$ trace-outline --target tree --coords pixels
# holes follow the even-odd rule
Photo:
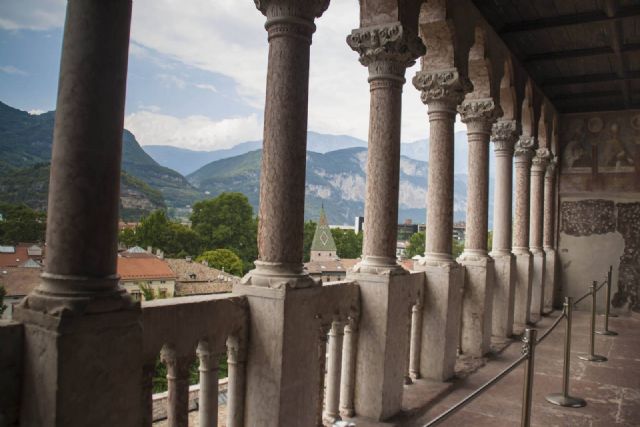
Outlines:
[[[120,242],[128,246],[135,246],[159,248],[169,257],[183,257],[189,255],[195,255],[201,251],[201,239],[196,232],[187,226],[176,222],[170,221],[164,210],[156,210],[147,216],[142,218],[140,224],[134,229],[126,229],[121,231],[119,237]]]
[[[464,241],[453,239],[452,244],[452,254],[454,259],[458,258],[462,253],[464,249]]]
[[[224,192],[215,198],[198,202],[194,204],[191,216],[192,228],[201,238],[205,249],[210,250],[224,248],[232,250],[239,256],[243,264],[242,270],[249,271],[258,255],[257,246],[257,220],[253,216],[253,209],[246,196],[240,193],[230,192]]]
[[[353,259],[358,258],[362,255],[363,233],[356,234],[354,230],[347,230],[335,228],[330,230],[336,245],[338,257],[342,258]]]
[[[195,260],[198,262],[206,261],[210,267],[219,269],[238,276],[242,275],[243,271],[243,265],[242,261],[232,250],[226,249],[215,249],[217,250],[206,251]]]
[[[311,220],[304,222],[303,239],[303,262],[310,262],[310,252],[313,239],[317,225],[317,223]]]
[[[143,296],[145,301],[150,301],[156,299],[156,297],[155,293],[149,284],[141,283],[139,283],[138,286]]]
[[[408,258],[412,258],[416,255],[423,256],[425,252],[425,232],[416,232],[411,236],[409,240],[409,244],[406,248],[405,254]]]
[[[45,240],[46,220],[46,213],[34,210],[24,205],[14,205],[6,203],[0,203],[0,213],[3,218],[0,222],[0,243],[11,244],[16,244],[20,242],[42,242]]]

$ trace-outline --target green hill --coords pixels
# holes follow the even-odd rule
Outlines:
[[[4,188],[11,194],[0,194],[0,201],[21,201],[33,207],[46,207],[46,193],[48,174],[42,168],[50,162],[55,111],[35,116],[24,111],[18,110],[0,102],[0,188]],[[145,213],[147,208],[165,206],[172,208],[183,208],[202,198],[197,190],[180,174],[155,162],[140,146],[133,135],[125,129],[123,136],[123,158],[122,162],[123,176],[123,188],[136,196],[122,204],[126,206],[135,199],[139,199],[138,203],[133,203],[128,211],[132,215],[138,210]],[[142,198],[147,198],[146,202],[142,203]]]

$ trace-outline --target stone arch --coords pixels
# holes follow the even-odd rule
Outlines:
[[[421,4],[419,18],[419,33],[428,51],[422,58],[422,69],[431,71],[449,69],[455,69],[463,76],[468,76],[468,58],[469,48],[473,44],[474,34],[469,32],[455,30],[459,28],[469,28],[460,25],[459,19],[455,19],[451,14],[456,12],[448,9],[448,0],[429,0]]]
[[[491,63],[487,57],[486,46],[486,31],[480,27],[475,27],[475,41],[469,52],[469,63],[468,68],[469,72],[469,76],[474,88],[473,92],[468,95],[468,98],[476,99],[483,98],[489,98],[492,96],[491,85]]]
[[[551,133],[550,148],[553,153],[559,153],[559,125],[558,114],[554,112],[552,118]]]
[[[535,121],[533,101],[533,90],[532,83],[529,78],[525,86],[524,97],[522,104],[521,112],[521,116],[522,136],[535,136],[537,129],[535,129]]]
[[[405,29],[413,34],[418,34],[418,18],[421,4],[423,0],[359,0],[360,10],[360,21],[361,27],[365,27],[400,22]]]
[[[541,111],[539,121],[538,119],[537,134],[538,146],[541,147],[549,148],[550,140],[549,106],[546,102],[542,102]]]
[[[518,116],[518,110],[516,94],[514,83],[513,65],[510,58],[504,60],[503,68],[504,69],[502,78],[499,85],[500,99],[500,105],[503,111],[503,120],[515,120]]]

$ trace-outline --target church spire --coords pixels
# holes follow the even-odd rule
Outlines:
[[[310,257],[311,261],[332,260],[337,259],[337,255],[336,253],[337,249],[329,226],[324,208],[324,206],[322,205],[318,222],[311,247],[311,252]]]

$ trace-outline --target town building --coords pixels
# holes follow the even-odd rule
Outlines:
[[[526,359],[529,386],[544,385],[535,392],[516,381],[517,368],[486,393],[506,387],[500,398],[475,400],[482,410],[467,407],[447,421],[452,425],[496,426],[533,425],[638,425],[637,360],[640,275],[640,107],[638,95],[640,8],[632,1],[528,0],[449,0],[427,1],[360,0],[360,24],[347,37],[347,44],[368,72],[369,124],[365,209],[366,226],[362,257],[341,282],[319,283],[303,267],[306,133],[309,107],[309,69],[316,23],[331,4],[328,0],[255,0],[255,6],[266,18],[263,55],[268,56],[256,267],[227,295],[209,295],[136,303],[118,287],[117,242],[120,169],[132,1],[128,0],[68,1],[49,188],[47,261],[39,284],[14,311],[15,322],[0,324],[0,410],[7,425],[54,427],[150,426],[152,421],[152,379],[158,356],[167,366],[169,426],[188,426],[189,366],[199,359],[201,426],[218,426],[218,363],[223,354],[228,360],[227,426],[293,427],[332,426],[340,419],[360,425],[426,425],[428,411],[443,411],[462,396],[455,370],[459,355],[481,366],[468,376],[488,380],[484,368],[509,367]],[[549,372],[561,371],[558,348],[539,359],[531,353],[538,345],[535,329],[551,323],[547,316],[563,306],[563,298],[581,297],[587,284],[603,280],[608,266],[613,266],[615,323],[624,334],[597,338],[609,357],[619,356],[612,367],[581,360],[579,381],[572,383],[589,401],[587,409],[552,407],[539,396],[539,390],[560,391],[562,376],[551,387]],[[396,261],[402,108],[406,96],[419,97],[425,105],[424,130],[429,132],[426,251],[410,273]],[[467,130],[469,148],[467,209],[464,253],[455,260],[452,254],[454,174],[454,126],[458,113]],[[493,150],[496,164],[492,252],[488,253],[489,159]],[[493,338],[508,347],[498,358],[488,357]],[[537,400],[520,418],[521,404],[518,395]],[[586,332],[572,335],[587,347]],[[418,60],[420,70],[413,76],[406,73]],[[526,341],[513,340],[524,331]]]
[[[0,245],[0,268],[7,267],[18,267],[30,260],[41,265],[44,258],[44,247],[34,243],[20,243],[17,245]]]
[[[231,292],[233,285],[240,282],[240,278],[231,274],[225,272],[208,266],[204,263],[192,261],[190,257],[183,259],[175,259],[167,258],[165,260],[169,267],[176,274],[175,296],[201,295],[219,293]]]
[[[144,300],[144,289],[146,288],[150,290],[156,298],[170,298],[175,296],[176,292],[176,282],[177,276],[166,261],[148,253],[135,253],[134,251],[133,256],[126,256],[120,255],[117,259],[117,273],[120,278],[119,283],[134,299],[140,301]]]
[[[14,307],[20,303],[23,299],[37,287],[40,282],[41,266],[35,268],[27,267],[0,267],[0,286],[4,288],[5,294],[3,303],[6,307],[2,317],[4,319],[11,319],[13,315]]]

